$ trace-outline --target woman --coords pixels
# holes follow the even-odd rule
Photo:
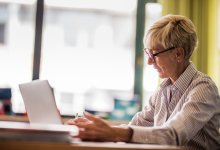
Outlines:
[[[145,49],[144,50],[148,58],[147,63],[156,69],[160,77],[164,79],[159,88],[149,99],[149,104],[142,111],[137,113],[126,127],[118,126],[111,126],[101,119],[97,117],[87,113],[84,114],[84,118],[78,118],[73,120],[69,120],[69,124],[77,125],[80,129],[79,136],[77,136],[83,140],[108,141],[117,141],[160,144],[178,145],[185,146],[200,150],[205,149],[220,149],[220,136],[219,132],[220,124],[220,97],[215,83],[206,75],[198,71],[190,61],[190,57],[197,46],[197,35],[193,23],[186,17],[178,15],[168,15],[163,17],[152,25],[146,34],[144,40]]]

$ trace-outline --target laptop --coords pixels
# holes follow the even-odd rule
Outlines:
[[[22,96],[29,120],[30,124],[63,124],[62,121],[61,116],[58,110],[53,92],[53,90],[47,80],[35,80],[27,83],[19,84],[19,88]]]

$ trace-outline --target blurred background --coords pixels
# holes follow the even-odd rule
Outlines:
[[[55,98],[60,112],[63,116],[73,116],[77,113],[81,114],[85,110],[102,115],[107,118],[114,120],[130,120],[133,114],[143,108],[147,103],[148,98],[157,87],[160,81],[156,73],[151,67],[146,64],[143,51],[143,38],[145,30],[156,20],[162,16],[168,14],[180,14],[189,17],[194,23],[198,32],[199,42],[199,46],[197,50],[193,55],[192,60],[199,70],[211,76],[220,89],[220,0],[214,0],[210,1],[206,0],[122,0],[6,0],[0,0],[0,111],[0,115],[10,114],[8,115],[25,114],[25,108],[18,88],[18,84],[32,81],[37,79],[48,80],[54,91]]]

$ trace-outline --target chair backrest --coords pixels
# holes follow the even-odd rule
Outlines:
[[[9,115],[12,113],[11,104],[11,99],[12,95],[11,92],[11,88],[0,88],[0,114],[4,114]]]

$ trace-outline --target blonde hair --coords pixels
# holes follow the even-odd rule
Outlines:
[[[149,39],[153,50],[158,42],[159,43],[165,48],[176,47],[176,48],[180,47],[184,49],[185,53],[185,59],[189,59],[191,56],[193,52],[197,47],[198,41],[196,31],[194,25],[191,20],[185,17],[186,16],[176,15],[166,15],[154,23],[146,33],[144,38],[144,42],[145,42]]]

